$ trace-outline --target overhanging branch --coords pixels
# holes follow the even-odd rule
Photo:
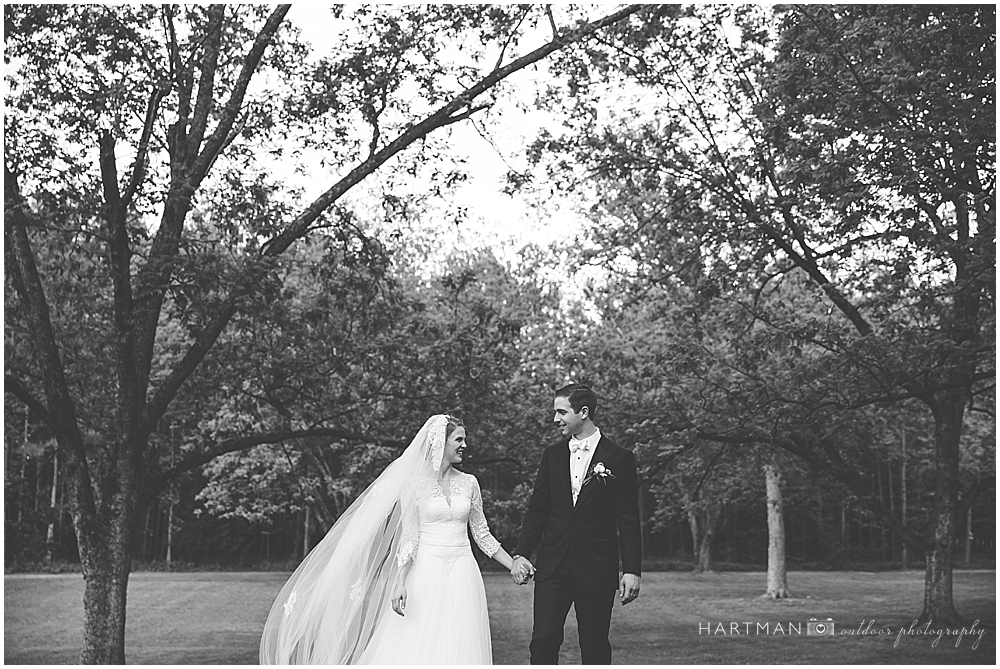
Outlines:
[[[206,464],[215,458],[225,454],[245,450],[259,445],[274,444],[293,439],[312,437],[328,437],[346,441],[374,443],[379,445],[391,447],[404,447],[406,443],[395,440],[379,438],[336,427],[311,427],[306,429],[292,430],[278,430],[239,437],[223,441],[210,448],[185,458],[153,478],[147,487],[147,495],[154,496],[164,489],[168,484],[182,474]]]
[[[474,99],[512,74],[541,60],[557,50],[587,37],[599,29],[615,23],[641,10],[645,5],[631,5],[601,19],[586,24],[499,68],[493,70],[478,82],[421,121],[411,126],[385,147],[357,166],[327,191],[321,195],[281,232],[262,247],[262,254],[277,255],[281,253],[306,232],[314,221],[346,192],[398,153],[436,129],[452,123],[457,113],[468,113]]]

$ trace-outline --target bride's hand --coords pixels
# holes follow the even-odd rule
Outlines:
[[[401,584],[396,584],[393,590],[391,601],[391,605],[394,612],[403,617],[406,604],[407,592],[405,586]]]

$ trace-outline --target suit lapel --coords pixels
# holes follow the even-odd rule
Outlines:
[[[593,468],[598,462],[602,462],[608,467],[611,454],[611,450],[607,442],[606,438],[602,435],[596,448],[587,471],[588,476]],[[592,480],[581,487],[581,490],[574,508],[574,512],[579,509],[595,488],[602,483]],[[567,459],[567,473],[568,471],[568,457]],[[584,480],[587,479],[585,474]]]

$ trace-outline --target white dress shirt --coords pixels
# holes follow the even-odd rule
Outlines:
[[[569,443],[570,451],[570,478],[572,493],[572,501],[575,506],[597,445],[602,437],[598,428],[595,433],[581,441],[572,436]],[[581,448],[574,450],[577,444],[581,444]]]

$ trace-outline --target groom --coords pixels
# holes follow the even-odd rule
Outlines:
[[[515,552],[512,570],[524,583],[532,573],[535,578],[533,629],[530,647],[531,664],[557,664],[565,622],[570,606],[575,605],[583,664],[611,664],[610,623],[616,590],[620,592],[623,605],[632,602],[639,594],[641,551],[637,476],[634,455],[603,436],[594,423],[598,398],[590,388],[574,383],[557,390],[553,403],[554,419],[564,438],[544,451]],[[527,558],[538,549],[534,566]],[[619,580],[619,553],[623,574]]]

